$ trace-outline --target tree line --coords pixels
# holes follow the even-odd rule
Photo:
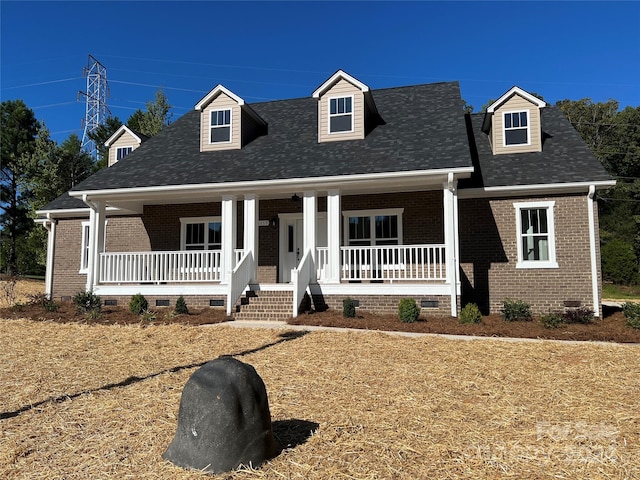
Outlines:
[[[82,149],[81,139],[74,132],[60,144],[51,139],[45,123],[37,120],[34,113],[21,99],[4,101],[0,106],[0,256],[0,272],[10,275],[43,275],[46,267],[46,231],[34,223],[37,211],[107,164],[109,150],[103,145],[123,123],[118,117],[109,117],[103,125],[88,135],[98,146],[98,158],[94,159]],[[154,136],[171,122],[170,106],[162,90],[157,90],[154,100],[147,102],[145,111],[139,109],[130,116],[126,123],[131,130],[149,137]]]
[[[34,224],[35,212],[99,169],[106,167],[108,155],[104,142],[123,124],[117,117],[110,117],[90,137],[98,146],[97,162],[81,150],[81,140],[73,133],[60,145],[51,140],[47,128],[21,100],[8,100],[1,104],[1,154],[0,245],[0,271],[10,274],[44,274],[46,254],[46,231]],[[618,181],[614,187],[598,192],[599,221],[601,245],[602,268],[604,279],[624,284],[639,283],[640,276],[640,107],[627,107],[621,110],[617,101],[597,102],[585,98],[580,100],[561,100],[556,103],[606,169]],[[171,122],[170,106],[163,92],[158,90],[153,101],[146,102],[146,111],[136,110],[125,123],[132,131],[153,137]],[[474,108],[465,102],[464,111],[471,112]]]

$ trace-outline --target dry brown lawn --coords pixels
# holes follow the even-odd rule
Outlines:
[[[183,470],[160,458],[175,433],[181,389],[198,365],[227,353],[253,365],[266,383],[276,435],[286,442],[285,426],[300,425],[299,419],[318,426],[306,442],[296,441],[261,468],[220,475],[219,479],[356,479],[481,478],[640,479],[639,347],[635,345],[509,341],[490,339],[468,341],[426,337],[413,339],[372,332],[318,332],[286,336],[285,331],[175,325],[113,326],[0,319],[0,478],[33,479],[82,479],[91,478],[174,479],[205,478],[201,473]]]

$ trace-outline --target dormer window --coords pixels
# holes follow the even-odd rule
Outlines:
[[[132,152],[133,148],[134,147],[128,146],[126,147],[118,147],[116,151],[116,161],[118,161],[122,159]]]
[[[349,96],[345,97],[329,98],[329,133],[349,132],[353,131],[353,96]]]
[[[530,144],[529,139],[529,132],[528,111],[522,111],[518,112],[508,112],[504,114],[504,146],[515,145],[526,145]]]
[[[212,110],[210,120],[210,143],[226,143],[231,142],[231,111],[229,108],[224,110]]]

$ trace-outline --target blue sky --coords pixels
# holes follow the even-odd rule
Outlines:
[[[173,120],[184,114],[219,82],[250,103],[306,96],[340,67],[374,89],[433,82],[459,80],[463,98],[478,108],[515,85],[540,94],[549,102],[588,97],[595,101],[618,100],[622,106],[640,106],[640,2],[203,2],[35,2],[1,1],[0,6],[0,100],[22,99],[50,129],[53,138],[61,143],[72,131],[81,136],[85,104],[77,101],[78,92],[87,89],[82,73],[90,53],[106,66],[111,95],[107,102],[112,114],[125,121],[162,87],[173,109]]]

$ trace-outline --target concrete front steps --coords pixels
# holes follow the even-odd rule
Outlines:
[[[236,309],[233,315],[234,320],[243,321],[284,321],[292,317],[293,291],[257,290],[248,290],[236,305]]]

